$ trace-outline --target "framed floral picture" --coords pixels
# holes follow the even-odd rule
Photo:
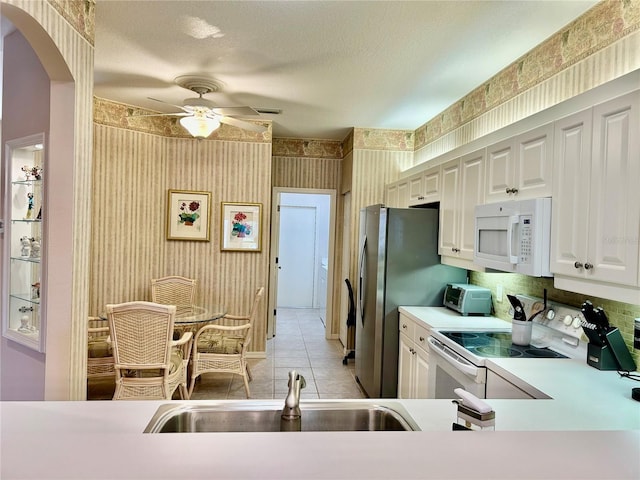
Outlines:
[[[226,251],[248,251],[261,252],[261,214],[262,204],[258,203],[227,203],[223,202],[221,206],[221,250]]]
[[[199,191],[168,190],[167,213],[167,240],[174,240],[210,241],[210,211],[211,193]]]

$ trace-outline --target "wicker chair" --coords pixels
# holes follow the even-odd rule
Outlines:
[[[144,399],[163,399],[170,400],[179,386],[181,399],[188,399],[187,378],[187,365],[190,353],[192,333],[186,331],[178,341],[172,340],[176,309],[175,305],[167,305],[138,301],[106,306],[113,348],[116,386],[113,400]]]
[[[88,316],[88,355],[87,378],[113,377],[115,375],[114,364],[114,359],[111,345],[108,339],[109,335],[109,330],[108,321],[99,317]]]
[[[167,276],[160,278],[151,280],[151,301],[155,303],[170,305],[175,305],[177,308],[177,314],[179,314],[184,310],[191,309],[195,303],[197,280],[179,276]]]
[[[246,359],[246,353],[252,337],[252,329],[260,301],[264,293],[264,287],[260,287],[256,292],[248,315],[236,315],[228,314],[223,317],[225,323],[233,323],[237,325],[229,325],[209,324],[201,327],[195,335],[193,351],[191,378],[189,388],[189,396],[191,396],[197,378],[204,373],[230,373],[242,376],[244,383],[247,398],[250,397],[249,382],[252,378]]]

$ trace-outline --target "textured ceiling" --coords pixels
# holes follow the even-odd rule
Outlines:
[[[177,105],[192,94],[173,82],[180,75],[203,75],[215,79],[223,88],[206,96],[220,106],[248,105],[260,109],[281,109],[281,115],[262,115],[273,122],[273,136],[343,140],[350,127],[394,129],[416,129],[593,6],[595,1],[386,1],[132,1],[98,0],[96,5],[95,96],[169,113],[177,109],[146,99],[151,96]]]

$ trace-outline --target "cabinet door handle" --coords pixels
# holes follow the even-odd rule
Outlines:
[[[419,340],[422,344],[425,340],[425,338],[421,336],[420,335]]]
[[[583,267],[584,265],[578,261],[577,261],[574,263],[574,267],[577,269],[579,269]]]
[[[405,324],[403,324],[402,327],[403,329],[407,329],[407,325]]]
[[[507,187],[506,189],[506,193],[508,194],[512,193],[512,189]]]
[[[593,268],[593,265],[589,263],[585,263],[584,266],[585,270],[588,270]]]

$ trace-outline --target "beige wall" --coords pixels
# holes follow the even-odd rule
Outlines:
[[[272,187],[280,187],[317,189],[329,189],[338,192],[341,180],[342,164],[342,147],[341,142],[293,139],[274,139],[273,146],[273,166]],[[340,270],[338,261],[341,257],[337,242],[334,250],[333,293],[333,304],[328,306],[332,320],[328,334],[338,336],[341,318],[339,306],[340,290],[344,286],[343,281],[340,277]],[[343,223],[337,219],[334,231],[334,239],[342,239]],[[336,205],[336,217],[339,218],[343,207],[341,197],[337,194]]]
[[[49,134],[50,80],[32,48],[19,30],[4,37],[3,54],[3,68],[15,74],[7,76],[2,86],[3,92],[3,113],[2,146],[8,141],[40,133]],[[44,398],[45,373],[45,354],[33,351],[29,348],[2,338],[2,360],[0,367],[2,390],[2,400],[22,400],[29,399],[40,400]],[[40,159],[35,161],[36,165],[44,166],[45,162],[42,153],[38,151]],[[4,194],[0,200],[0,212],[4,212]],[[23,382],[21,376],[29,374],[30,382]],[[41,115],[33,116],[31,112],[39,109]],[[2,152],[3,162],[10,162],[5,157],[4,147]],[[5,235],[3,241],[9,242],[11,236]],[[3,168],[3,173],[8,175],[10,171]],[[5,259],[0,259],[0,266],[4,263]],[[6,193],[11,196],[11,187]],[[12,303],[8,301],[7,308]]]
[[[423,163],[483,136],[640,68],[640,2],[603,1],[542,44],[529,52],[416,131],[415,164]],[[485,274],[472,272],[470,278],[472,283],[491,288],[495,296],[497,284],[503,285],[505,293],[521,293],[542,297],[546,288],[550,299],[578,307],[588,298],[605,308],[612,324],[619,327],[629,348],[633,343],[633,319],[640,316],[640,306],[590,297],[555,289],[552,279],[535,278],[512,274]],[[497,316],[509,320],[508,302],[494,303]],[[630,348],[639,365],[639,352]]]
[[[198,151],[190,139],[149,137],[125,131],[116,132],[97,121],[96,135],[121,135],[126,142],[96,145],[96,169],[107,169],[112,159],[119,170],[108,174],[104,180],[92,172],[93,148],[92,144],[93,26],[95,4],[92,0],[82,2],[19,0],[2,0],[2,6],[12,6],[34,18],[60,52],[74,78],[75,88],[71,95],[75,102],[73,115],[74,134],[69,160],[73,199],[66,206],[72,236],[61,255],[70,259],[63,273],[71,279],[60,293],[61,312],[71,312],[50,322],[51,345],[47,345],[47,397],[79,399],[84,397],[83,375],[86,368],[86,314],[98,311],[105,302],[125,297],[123,292],[142,296],[145,290],[143,278],[153,274],[145,265],[152,255],[116,234],[126,229],[117,219],[124,213],[111,191],[133,182],[133,186],[149,194],[147,199],[135,192],[127,208],[127,212],[144,209],[151,199],[164,211],[164,193],[178,177],[169,177],[175,168],[216,194],[214,205],[221,201],[263,201],[265,215],[269,212],[270,182],[256,181],[254,171],[250,180],[241,176],[250,166],[269,179],[271,172],[270,138],[265,139],[269,146],[232,146],[233,141],[253,143],[256,138],[227,139]],[[415,152],[416,164],[489,132],[492,127],[477,128],[473,121],[483,115],[497,116],[492,125],[507,125],[530,113],[520,102],[521,94],[531,91],[540,99],[563,100],[550,85],[564,85],[570,96],[640,67],[639,55],[640,2],[606,0],[531,52],[414,132],[390,133],[391,142],[362,131],[362,138],[345,138],[344,156],[348,167],[341,180],[341,194],[350,190],[355,200],[344,221],[352,222],[352,246],[357,238],[357,213],[364,204],[383,202],[383,183],[394,180],[403,167],[405,153],[389,157],[388,151]],[[207,270],[200,284],[225,297],[230,308],[241,305],[254,284],[266,282],[268,265],[268,237],[264,237],[262,254],[216,252],[216,238],[206,246],[183,245],[169,246],[155,225],[151,227],[154,241],[134,239],[149,247],[166,271],[180,268],[185,258],[195,275]],[[121,159],[137,156],[128,143],[133,136],[133,146],[154,150],[148,154],[149,166],[143,169],[139,162],[125,162]],[[156,177],[158,165],[166,182],[151,191],[147,177]],[[116,225],[115,231],[97,227],[93,214],[101,215],[108,225]],[[111,274],[113,257],[119,269],[133,273],[135,281],[122,273]],[[225,167],[226,176],[210,169],[212,159]],[[108,205],[104,214],[91,205],[93,200]],[[385,164],[379,178],[372,169],[389,162],[396,165],[390,169]],[[610,307],[626,310],[625,316],[635,315],[625,304]],[[136,251],[134,272],[131,268],[132,251]],[[201,178],[201,166],[209,171],[207,178]],[[258,159],[246,157],[253,154],[258,150]],[[248,271],[249,275],[239,276],[238,271]],[[186,170],[177,160],[186,160]],[[352,252],[352,273],[356,267]],[[336,272],[340,264],[336,257]]]
[[[50,127],[48,149],[49,158],[55,158],[56,167],[47,173],[45,164],[45,180],[49,182],[47,205],[43,213],[51,212],[51,217],[63,211],[58,220],[46,223],[48,244],[43,245],[43,252],[47,257],[48,274],[55,280],[45,287],[47,319],[44,392],[44,400],[82,399],[87,394],[84,380],[86,373],[86,319],[88,307],[89,249],[91,221],[90,216],[91,199],[90,190],[92,147],[91,119],[93,82],[93,39],[94,1],[75,2],[28,0],[2,0],[2,14],[10,19],[22,33],[38,56],[51,81]],[[16,345],[3,339],[1,346],[2,365],[9,365],[15,378],[32,378],[33,374],[27,365],[14,357]],[[20,396],[21,384],[17,383],[7,386],[3,379],[2,390],[10,387],[15,395]]]
[[[150,299],[149,283],[151,278],[174,274],[195,278],[198,282],[198,298],[224,305],[229,312],[247,313],[256,288],[267,285],[268,272],[271,153],[271,143],[215,140],[198,141],[192,138],[172,138],[104,125],[96,124],[94,128],[95,135],[93,192],[92,263],[90,298],[90,313],[101,313],[107,303]],[[170,241],[166,239],[166,199],[168,189],[193,190],[211,192],[211,230],[209,242],[189,241]],[[220,216],[221,202],[263,203],[262,252],[249,252],[221,252],[220,247]],[[266,334],[266,302],[262,302],[251,347],[253,351],[264,351]]]
[[[419,163],[466,143],[620,76],[637,68],[640,21],[640,2],[636,0],[604,0],[515,61],[420,127],[415,132],[416,163]]]
[[[384,192],[386,184],[397,180],[399,172],[408,168],[412,163],[413,151],[383,150],[359,148],[354,148],[351,158],[351,211],[347,213],[346,220],[351,222],[351,255],[349,271],[352,284],[357,291],[357,283],[357,258],[359,235],[359,227],[360,209],[370,205],[384,203]]]

